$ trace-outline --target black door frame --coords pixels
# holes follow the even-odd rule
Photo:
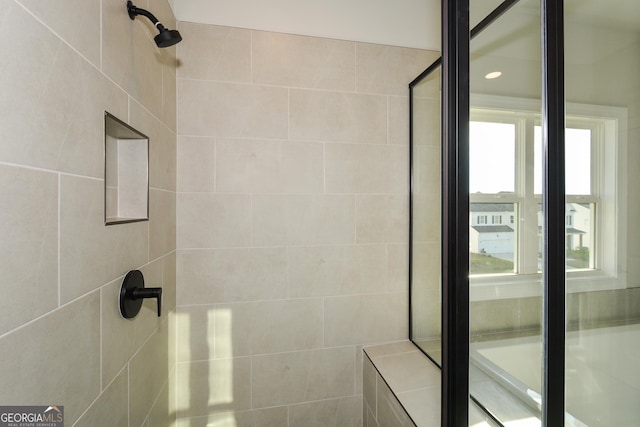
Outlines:
[[[442,0],[442,267],[442,383],[441,426],[446,427],[467,427],[469,420],[469,223],[469,39],[469,0]],[[565,201],[565,155],[564,145],[565,123],[564,64],[564,0],[541,0],[542,22],[542,66],[543,168],[544,251],[543,256],[543,343],[542,426],[552,427],[564,425],[565,409],[565,245],[564,241]],[[482,29],[494,20],[489,15]],[[507,1],[502,12],[515,3]]]

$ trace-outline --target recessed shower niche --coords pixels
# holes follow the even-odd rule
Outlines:
[[[149,138],[135,129],[109,113],[105,111],[105,225],[142,221],[148,220],[148,166]]]

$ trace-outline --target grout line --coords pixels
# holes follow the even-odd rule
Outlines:
[[[386,144],[389,145],[391,144],[390,139],[390,99],[388,95],[386,98]]]
[[[99,67],[102,74],[103,72],[103,61],[104,51],[103,47],[104,43],[104,39],[103,35],[104,31],[103,18],[104,20],[103,11],[103,0],[100,0],[99,3],[100,10],[99,13],[99,21],[100,19],[99,26],[100,38],[99,61]]]
[[[57,219],[57,275],[58,309],[61,305],[61,241],[61,227],[62,223],[61,216],[61,210],[62,202],[61,204],[62,190],[62,178],[61,174],[58,174],[57,179],[58,188],[57,207],[58,218]]]
[[[129,362],[131,361],[131,357],[125,366],[125,369],[127,369],[127,423],[129,427],[131,424],[131,394],[130,390],[131,382],[131,376],[129,366]]]
[[[110,280],[79,296],[78,296],[71,300],[61,304],[60,306],[26,322],[10,330],[0,334],[0,339],[24,328],[31,324],[32,324],[69,306],[90,295],[95,292],[100,292],[102,288],[107,286],[117,281],[120,282],[124,279],[124,274]],[[138,269],[144,268],[160,260],[165,256],[170,255],[173,251],[170,252],[152,260],[146,262],[137,268]]]
[[[358,50],[357,47],[358,43],[353,43],[354,47],[354,76],[353,74],[354,80],[353,93],[358,93],[357,90],[358,75],[357,70],[358,63],[357,62],[357,54]]]
[[[253,60],[253,56],[254,50],[253,41],[254,31],[252,30],[248,33],[250,33],[250,50],[249,54],[250,64],[250,76],[249,81],[250,79],[250,84],[254,85],[254,79]]]
[[[291,89],[289,86],[287,89],[287,140],[290,141],[291,139]]]
[[[241,355],[234,355],[225,357],[202,359],[186,360],[178,361],[176,365],[188,365],[194,363],[198,363],[209,362],[238,359],[256,358],[277,356],[298,353],[323,352],[330,350],[340,350],[349,349],[353,351],[354,347],[362,344],[352,344],[348,345],[344,345],[328,347],[318,347],[307,349],[300,349],[267,353],[261,353]]]
[[[218,194],[218,188],[217,190],[218,182],[217,175],[218,169],[217,171],[218,161],[218,141],[216,137],[212,137],[213,139],[213,189],[213,193]]]
[[[253,366],[253,357],[252,355],[249,359],[250,367],[250,376],[249,380],[250,392],[250,408],[255,410],[254,406],[253,399],[253,390],[254,382],[253,375],[254,371]]]
[[[103,339],[104,335],[103,318],[103,308],[104,288],[100,288],[99,293],[99,300],[100,308],[99,306],[100,326],[100,343],[99,347],[100,353],[100,370],[99,368],[100,376],[100,384],[101,394],[105,389],[103,382],[104,375],[103,368],[104,370],[103,349]],[[117,374],[114,379],[117,378]]]
[[[99,177],[84,175],[77,174],[58,170],[45,168],[41,167],[22,164],[9,162],[5,161],[0,161],[0,166],[12,167],[41,172],[54,174],[63,176],[67,176],[79,178],[88,179],[96,181],[104,181],[104,179]]]
[[[249,196],[249,244],[251,249],[255,247],[255,240],[254,219],[255,212],[254,205],[254,195],[252,192]],[[242,246],[237,249],[247,249],[246,247]]]
[[[322,347],[323,349],[327,348],[326,345],[325,331],[326,329],[326,314],[325,316],[326,310],[325,304],[326,302],[326,297],[323,297],[322,300]]]
[[[287,417],[287,427],[291,426],[290,425],[290,420],[291,416],[290,411],[290,406],[292,405],[286,405]]]
[[[285,273],[286,287],[286,301],[291,300],[291,276],[290,272],[291,258],[291,249],[289,248],[285,248],[285,263],[286,269]]]
[[[367,92],[343,89],[323,88],[316,88],[305,86],[288,86],[275,84],[261,83],[255,83],[251,81],[244,81],[222,80],[195,78],[177,77],[178,80],[193,82],[214,83],[214,84],[227,85],[250,86],[286,89],[290,89],[298,91],[311,92],[331,93],[336,94],[344,94],[357,97],[373,97],[386,98],[389,94],[382,92]],[[408,98],[408,95],[403,95],[393,94],[390,96]]]
[[[324,195],[328,194],[327,191],[326,174],[327,164],[326,153],[327,145],[325,142],[322,143],[323,149],[323,193]]]

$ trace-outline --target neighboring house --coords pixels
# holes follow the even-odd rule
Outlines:
[[[515,234],[513,229],[506,225],[502,225],[490,226],[472,226],[470,232],[470,252],[486,254],[506,259],[513,260],[515,238],[514,237]]]
[[[515,216],[514,205],[509,203],[471,203],[470,206],[470,251],[473,253],[481,253],[513,261],[515,249]]]
[[[567,203],[565,210],[565,225],[566,249],[570,251],[577,250],[581,248],[589,249],[592,245],[591,210],[590,204],[586,203]],[[543,222],[543,215],[541,209],[538,213],[539,247],[539,252],[542,252],[542,227],[540,226]]]
[[[567,250],[576,250],[580,248],[591,248],[591,209],[589,204],[573,203],[568,203],[566,206],[566,218]]]
[[[515,230],[516,214],[513,203],[470,203],[470,252],[475,253],[480,253],[510,260],[514,259],[515,246],[517,239]],[[592,244],[591,227],[591,206],[587,203],[566,203],[566,221],[565,226],[567,250],[576,250],[583,248],[589,249]],[[543,218],[541,208],[538,213],[539,235],[541,237]],[[538,245],[543,245],[540,237]]]

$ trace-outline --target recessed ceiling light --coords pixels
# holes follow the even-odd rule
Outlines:
[[[499,71],[495,71],[487,74],[485,76],[486,79],[494,79],[500,77],[502,74],[503,73]]]

